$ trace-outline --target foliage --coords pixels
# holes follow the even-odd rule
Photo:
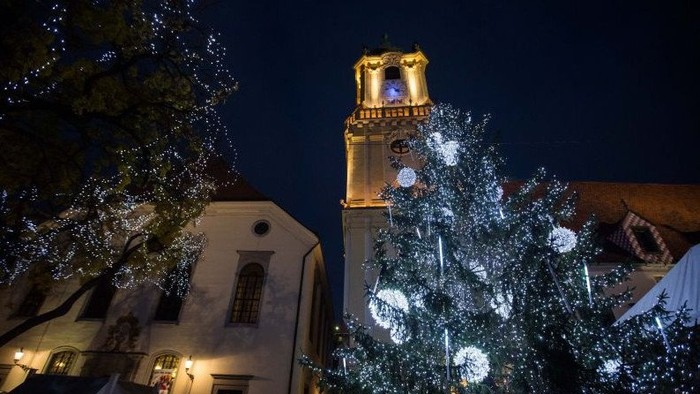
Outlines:
[[[216,185],[207,171],[217,149],[228,149],[227,134],[214,109],[237,87],[221,61],[225,53],[214,34],[206,32],[193,17],[192,1],[35,1],[11,0],[0,3],[0,52],[3,60],[0,64],[0,137],[4,142],[0,162],[0,283],[11,283],[29,270],[49,271],[57,280],[76,276],[88,280],[106,274],[122,287],[146,280],[157,282],[177,264],[184,266],[196,260],[204,242],[201,236],[184,232],[183,228],[201,213]]]
[[[414,184],[399,183],[386,186],[382,192],[388,206],[387,225],[376,237],[375,255],[369,266],[377,273],[376,283],[369,284],[367,297],[375,322],[386,329],[364,327],[349,317],[350,345],[335,352],[347,367],[325,371],[306,360],[331,391],[373,393],[502,393],[653,392],[674,387],[689,390],[688,375],[698,370],[687,344],[689,330],[682,325],[683,316],[670,316],[667,325],[669,347],[665,346],[659,331],[641,323],[610,327],[610,308],[623,302],[629,294],[605,295],[603,288],[622,281],[628,272],[624,267],[590,279],[585,268],[599,253],[592,220],[575,232],[568,227],[575,211],[575,195],[567,192],[565,183],[546,179],[543,170],[525,184],[507,183],[499,174],[502,162],[493,146],[484,142],[487,120],[473,122],[470,115],[439,104],[410,141],[411,152],[421,164]],[[611,370],[616,364],[624,374],[620,382]],[[398,157],[393,161],[397,170],[408,168]],[[502,185],[515,189],[504,194]]]

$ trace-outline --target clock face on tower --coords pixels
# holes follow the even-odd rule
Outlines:
[[[406,87],[404,81],[397,79],[392,80],[388,80],[384,82],[382,88],[382,92],[385,102],[391,104],[396,104],[403,103],[407,95],[406,92]]]

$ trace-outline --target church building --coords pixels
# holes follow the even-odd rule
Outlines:
[[[76,387],[130,383],[158,388],[158,394],[208,393],[215,394],[319,393],[310,375],[297,361],[304,354],[322,365],[327,363],[332,344],[330,336],[333,314],[324,260],[319,238],[276,204],[249,186],[240,177],[234,185],[221,189],[192,230],[206,234],[207,244],[202,257],[190,270],[191,290],[185,299],[166,295],[155,287],[143,285],[132,289],[116,289],[111,284],[97,287],[81,298],[67,314],[31,329],[0,348],[0,392],[7,392],[19,386],[20,392],[31,393],[48,384],[73,393]],[[5,332],[26,318],[56,307],[79,286],[79,279],[53,282],[49,288],[41,291],[24,281],[0,289],[0,331]]]

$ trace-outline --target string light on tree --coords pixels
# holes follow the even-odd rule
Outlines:
[[[0,82],[0,130],[13,149],[6,149],[7,172],[17,176],[4,177],[0,206],[0,284],[11,283],[39,264],[56,280],[76,278],[87,284],[96,282],[87,279],[107,277],[118,287],[132,287],[147,282],[181,295],[188,293],[188,267],[196,262],[204,246],[203,236],[186,230],[201,214],[218,186],[236,178],[222,159],[236,160],[229,137],[215,107],[238,88],[223,60],[226,52],[217,36],[193,17],[194,2],[108,2],[84,0],[58,1],[53,3],[10,1],[0,3],[0,14],[13,16],[3,25],[0,46],[4,61],[0,66],[0,75],[8,77]],[[29,324],[41,324],[41,315],[28,319]],[[227,180],[214,179],[212,168],[221,165],[216,175]],[[0,345],[9,338],[0,335]]]
[[[306,359],[323,383],[339,392],[406,393],[466,393],[599,392],[600,386],[627,393],[670,392],[678,388],[693,393],[692,373],[700,373],[688,345],[690,332],[681,323],[683,315],[670,316],[658,308],[637,320],[611,327],[607,318],[609,310],[627,301],[629,293],[611,294],[602,290],[620,283],[630,271],[624,266],[590,278],[583,284],[581,262],[593,262],[598,252],[593,221],[574,231],[561,225],[570,222],[575,211],[575,201],[562,182],[547,179],[543,170],[517,188],[503,195],[502,162],[493,145],[484,142],[488,117],[480,122],[447,105],[437,105],[409,142],[413,156],[420,158],[420,188],[413,188],[414,180],[386,186],[380,193],[392,210],[391,225],[377,232],[373,257],[365,264],[380,275],[369,297],[369,309],[379,328],[370,331],[351,316],[346,317],[353,345],[337,355],[353,361],[353,368],[328,371]],[[369,332],[381,332],[380,327],[387,329],[391,341],[373,337]],[[640,366],[635,369],[618,367],[615,379],[610,374],[618,357],[622,365]],[[655,326],[654,315],[673,323],[660,330]],[[393,164],[397,171],[407,168],[399,156]]]

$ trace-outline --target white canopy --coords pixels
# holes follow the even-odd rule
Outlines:
[[[617,324],[647,311],[657,304],[658,296],[665,290],[668,297],[666,301],[665,309],[669,311],[679,310],[685,302],[689,312],[692,326],[700,323],[700,243],[690,248],[688,252],[681,258],[673,269],[647,293],[631,308],[617,320]]]

